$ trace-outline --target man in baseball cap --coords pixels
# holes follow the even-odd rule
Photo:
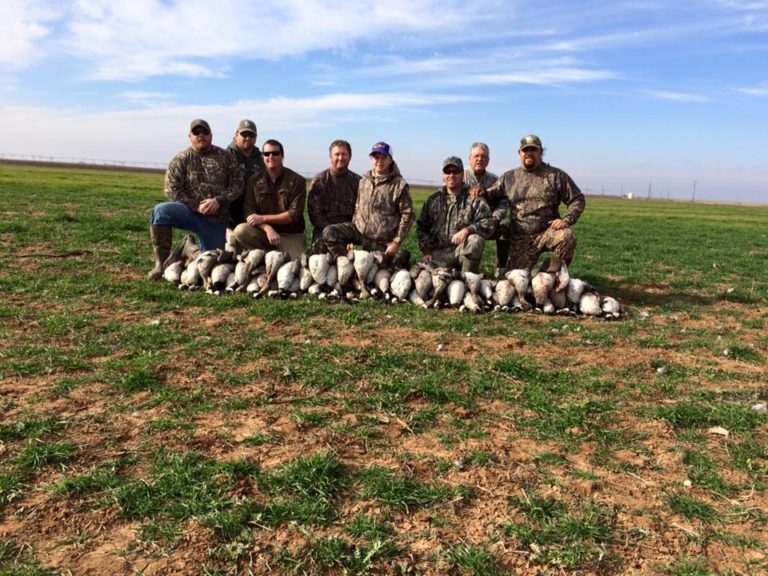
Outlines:
[[[537,262],[540,255],[545,252],[550,252],[549,272],[558,272],[562,262],[570,264],[575,251],[576,237],[571,228],[583,213],[585,206],[585,199],[579,188],[567,173],[542,161],[544,150],[541,139],[537,135],[530,134],[521,138],[518,153],[522,165],[503,174],[489,190],[487,195],[497,227],[495,238],[509,241],[508,269],[531,269]],[[568,208],[562,217],[559,212],[560,203]],[[508,214],[510,218],[508,225],[499,226]]]
[[[264,171],[265,166],[261,151],[256,145],[257,137],[257,128],[255,122],[249,119],[242,119],[238,124],[232,140],[228,146],[228,150],[234,155],[243,176],[244,187],[247,187],[250,178],[256,174]],[[244,214],[244,202],[245,194],[232,203],[229,208],[230,212],[230,218],[228,224],[228,245],[230,250],[234,251],[234,238],[232,233],[237,226],[245,221]]]
[[[442,168],[444,185],[427,199],[417,220],[417,234],[419,246],[423,254],[422,261],[426,264],[455,267],[460,264],[462,271],[467,272],[479,273],[485,241],[494,231],[490,208],[485,198],[481,196],[473,199],[469,193],[469,186],[464,183],[464,170],[462,160],[456,156],[450,156],[443,161]]]

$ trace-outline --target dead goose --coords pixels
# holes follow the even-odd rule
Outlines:
[[[610,296],[605,296],[602,300],[601,305],[601,309],[605,318],[608,319],[615,319],[620,317],[622,312],[622,307],[618,300]]]
[[[464,298],[462,304],[459,309],[460,313],[466,311],[479,314],[483,311],[481,306],[477,303],[475,299],[468,289],[465,293]]]
[[[423,268],[419,272],[414,281],[415,289],[422,300],[424,301],[428,300],[431,295],[433,290],[432,273],[429,269]]]
[[[277,285],[277,289],[274,293],[270,293],[270,296],[275,297],[288,298],[286,297],[295,296],[296,291],[292,291],[292,287],[300,269],[300,261],[298,260],[284,262],[279,268],[276,275]]]
[[[218,294],[225,289],[229,275],[234,272],[235,266],[231,263],[221,263],[223,264],[218,264],[211,270],[210,279],[208,290],[214,293]]]
[[[288,253],[276,250],[273,250],[266,253],[265,260],[267,279],[264,285],[258,292],[253,295],[258,298],[267,292],[272,281],[276,276],[278,271],[288,258]]]
[[[555,309],[549,297],[549,293],[553,289],[555,282],[555,278],[553,274],[546,272],[540,272],[531,278],[531,286],[535,301],[537,310],[547,313],[554,313]]]
[[[424,303],[425,308],[430,308],[434,306],[439,306],[441,299],[445,293],[453,277],[452,274],[452,270],[445,268],[437,268],[432,271],[433,293],[431,298]]]
[[[390,284],[391,272],[385,268],[379,268],[376,272],[372,283],[374,287],[371,293],[374,296],[388,298],[390,289]]]
[[[375,265],[375,258],[373,254],[367,251],[361,250],[357,250],[353,252],[353,267],[360,285],[360,298],[363,299],[368,298],[370,295],[367,285],[370,271]]]
[[[424,301],[417,291],[415,287],[414,287],[409,294],[408,299],[411,304],[418,306],[424,306]]]
[[[309,269],[308,264],[308,258],[305,253],[301,258],[301,267],[299,275],[299,290],[302,292],[307,292],[310,286],[315,282],[313,277]]]
[[[496,304],[500,310],[505,311],[509,309],[516,294],[515,289],[509,281],[505,279],[501,279],[496,284],[492,299]]]
[[[338,274],[337,283],[343,287],[347,286],[352,278],[355,274],[354,266],[348,256],[341,255],[336,258],[336,267]]]
[[[210,276],[213,269],[218,263],[218,253],[216,250],[212,250],[201,253],[197,260],[197,264],[203,286],[206,290],[210,288]]]
[[[600,305],[600,299],[597,293],[593,291],[588,292],[584,292],[580,298],[579,309],[582,314],[589,316],[598,316],[602,313],[602,309]]]
[[[308,262],[309,270],[315,282],[320,285],[326,284],[328,270],[332,261],[332,256],[328,253],[323,254],[312,254],[309,258]]]
[[[181,275],[185,268],[184,262],[180,260],[177,260],[166,267],[163,271],[163,278],[168,281],[176,285],[180,284]]]
[[[515,269],[508,271],[505,277],[512,285],[514,288],[522,309],[527,311],[531,308],[526,299],[526,295],[530,284],[530,279],[531,277],[529,271],[524,269]]]
[[[589,283],[583,280],[576,278],[570,278],[566,292],[566,297],[571,309],[574,311],[578,311],[578,309],[582,294],[586,292],[593,291],[593,289]]]
[[[408,269],[399,269],[390,279],[390,289],[393,296],[398,300],[402,302],[406,301],[413,285],[413,280]]]
[[[468,272],[462,272],[462,276],[468,291],[472,296],[477,306],[480,307],[482,303],[482,299],[480,292],[482,277],[480,274],[467,271]]]
[[[463,280],[459,279],[453,279],[448,285],[446,291],[448,298],[449,304],[455,308],[458,308],[463,302],[465,293],[467,292],[467,288]]]
[[[253,270],[259,266],[264,262],[266,251],[262,249],[252,249],[243,253],[243,260],[249,263]]]
[[[197,259],[192,259],[187,265],[181,275],[179,288],[182,289],[194,290],[200,285],[201,281],[200,272],[197,263]]]

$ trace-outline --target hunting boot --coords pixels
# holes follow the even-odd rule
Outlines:
[[[163,265],[170,255],[172,243],[172,227],[164,225],[151,225],[150,230],[153,247],[153,255],[155,262],[153,269],[147,275],[150,280],[157,280],[161,278],[163,273]]]
[[[462,271],[472,273],[479,274],[480,270],[480,260],[471,259],[465,256],[461,256],[461,263]]]

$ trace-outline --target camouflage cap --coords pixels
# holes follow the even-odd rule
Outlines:
[[[195,128],[199,127],[203,127],[210,132],[211,130],[209,125],[207,121],[198,118],[198,119],[193,120],[190,125],[190,132],[194,131]]]
[[[384,154],[392,156],[391,148],[390,145],[383,141],[377,143],[373,145],[372,149],[368,156],[375,154]]]
[[[539,149],[543,149],[541,141],[539,137],[535,135],[525,135],[520,141],[519,151],[527,147],[535,147]]]
[[[239,133],[246,132],[250,132],[257,135],[257,129],[255,124],[252,120],[246,119],[242,119],[239,123],[237,127],[237,132]]]
[[[462,160],[456,156],[450,156],[443,161],[443,170],[449,166],[454,166],[463,172],[464,169]]]

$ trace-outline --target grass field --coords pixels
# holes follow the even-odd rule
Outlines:
[[[353,306],[314,300],[280,301],[180,292],[167,283],[149,283],[148,213],[162,197],[162,175],[0,165],[0,479],[0,575],[319,574],[764,574],[768,569],[768,419],[763,404],[768,400],[768,208],[592,198],[576,229],[580,241],[571,271],[629,307],[627,318],[617,322],[520,314],[467,315],[366,301]],[[419,207],[429,191],[416,190],[414,196]],[[492,249],[483,263],[486,271],[493,269]],[[413,232],[405,244],[416,252]]]

